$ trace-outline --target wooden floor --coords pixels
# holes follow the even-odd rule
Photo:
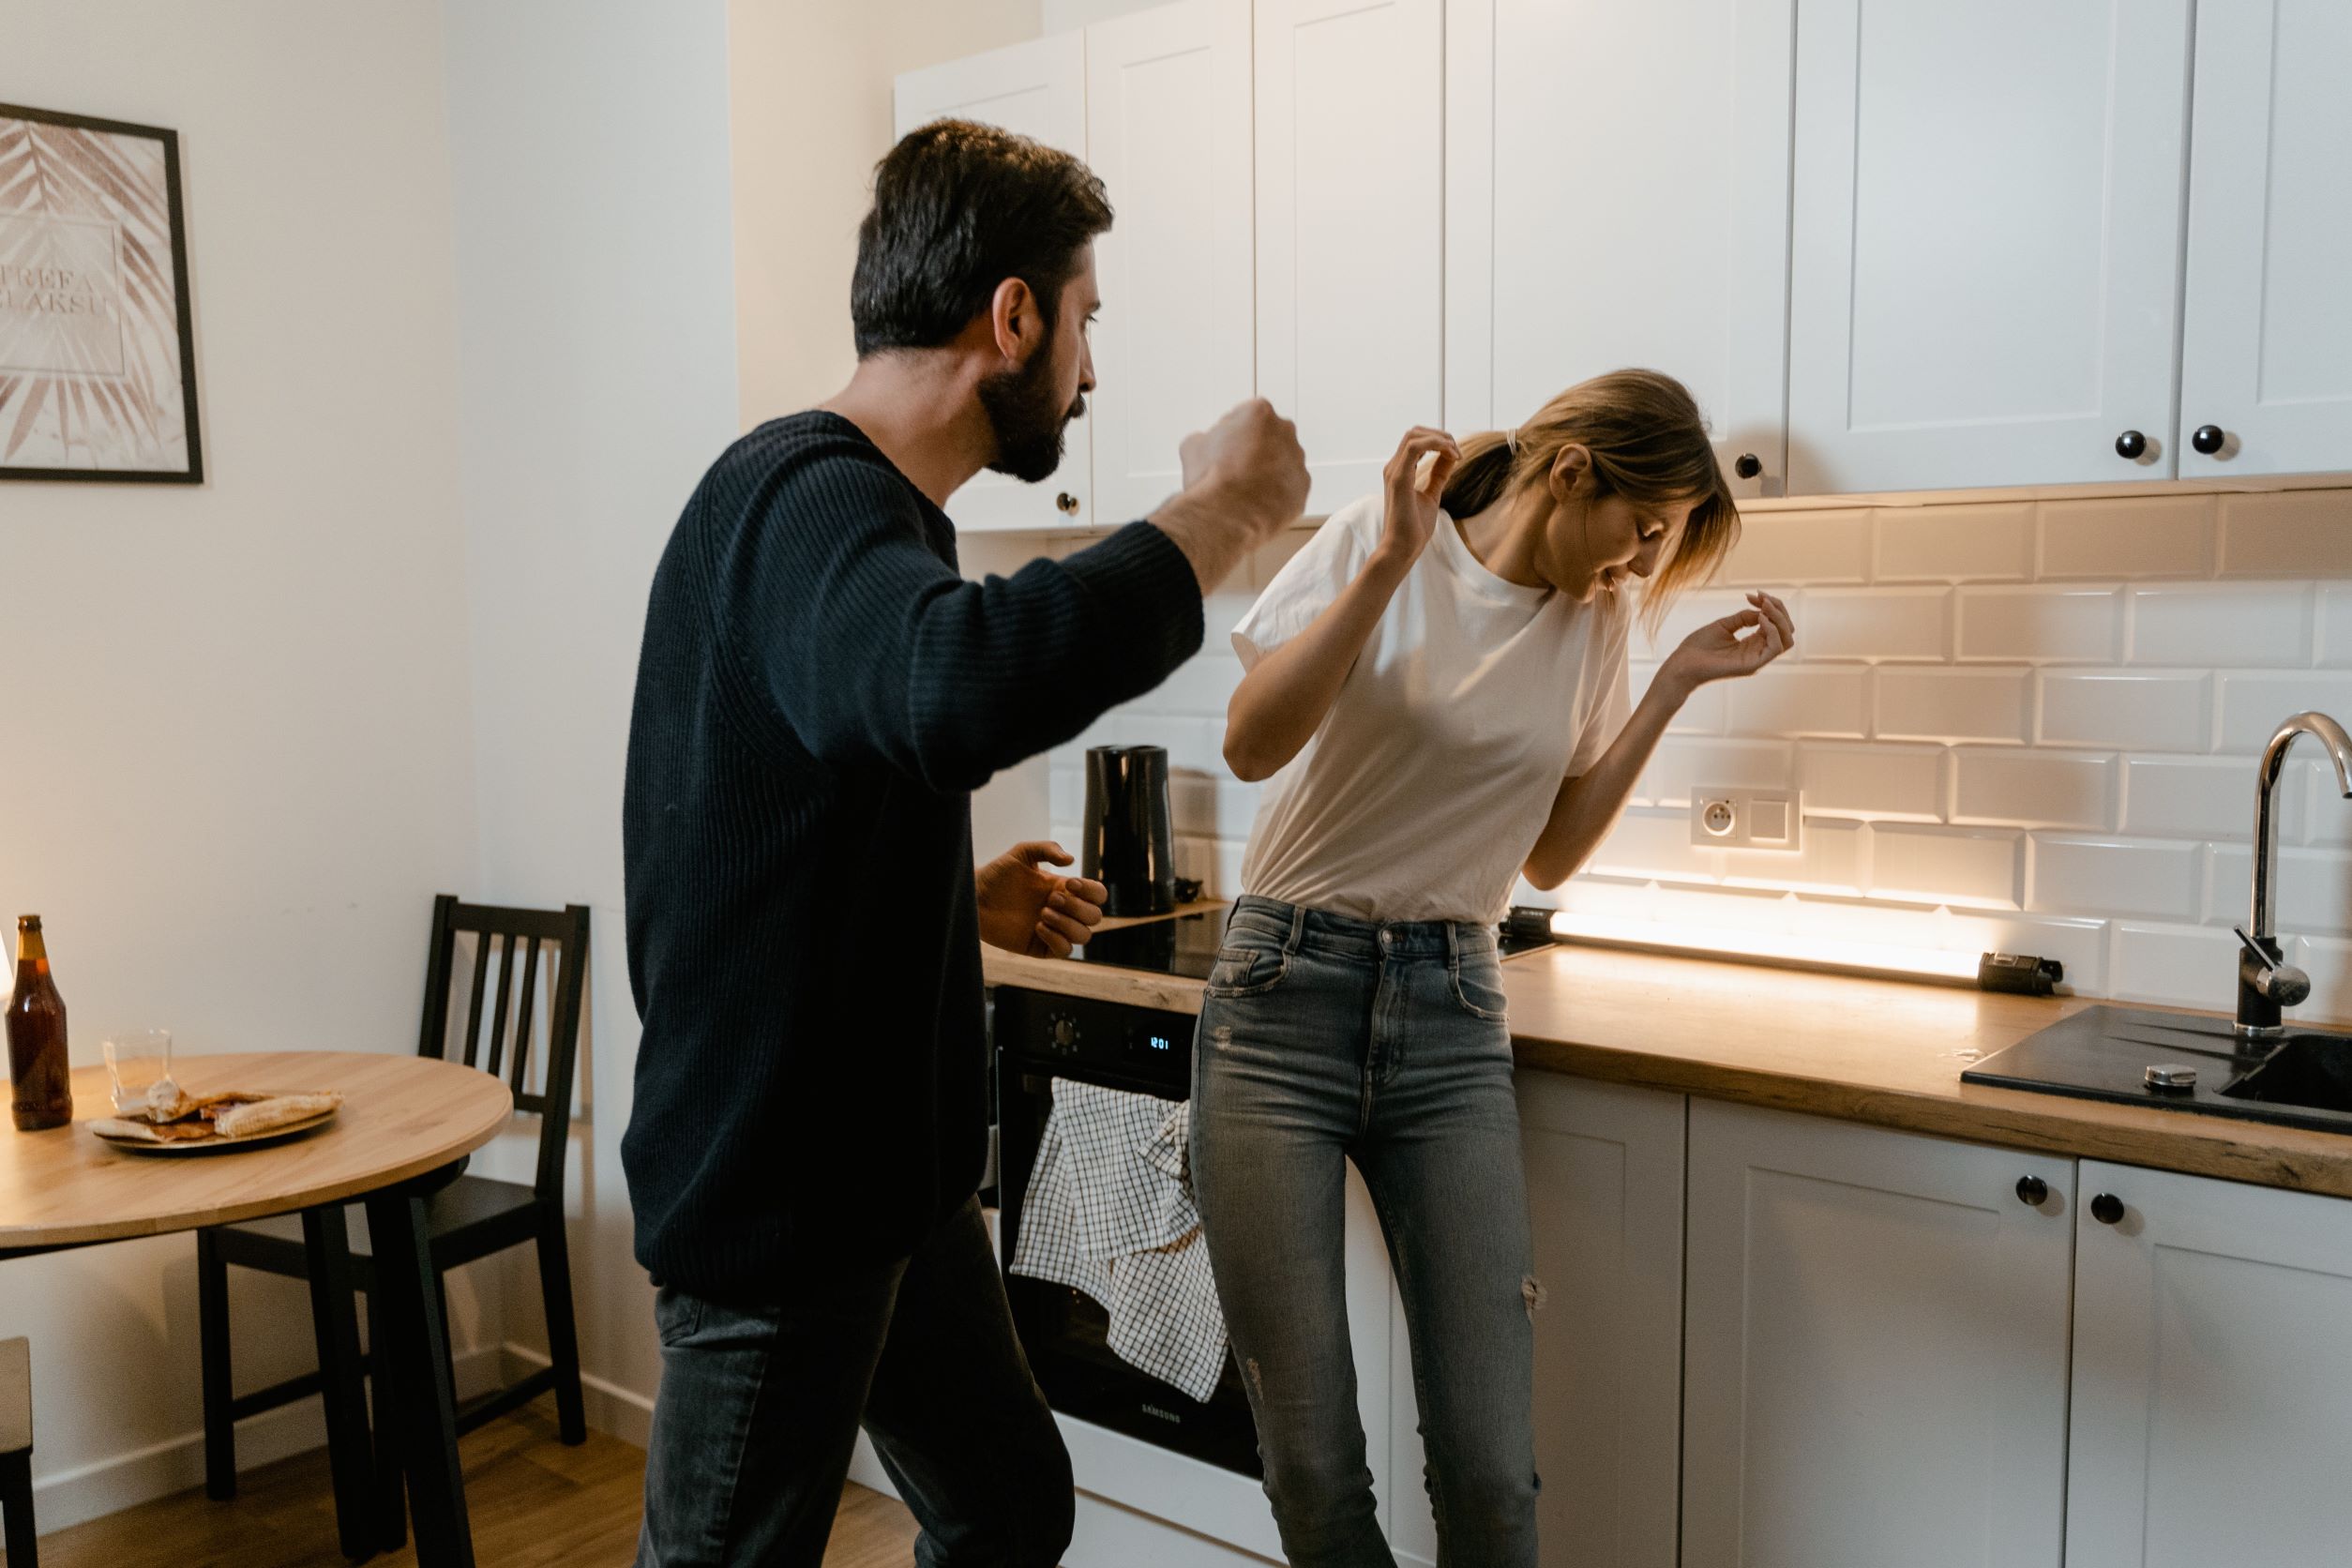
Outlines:
[[[566,1449],[556,1440],[553,1412],[532,1408],[463,1439],[461,1452],[477,1561],[487,1568],[538,1568],[542,1565],[622,1568],[632,1560],[641,1517],[643,1453],[593,1430],[585,1446]],[[234,1502],[212,1503],[199,1488],[41,1537],[41,1568],[330,1568],[340,1563],[325,1455],[321,1450],[243,1474]],[[845,1496],[825,1561],[827,1568],[906,1568],[916,1530],[905,1510],[891,1499],[852,1485]],[[405,1568],[416,1561],[413,1549],[372,1559],[386,1568]]]

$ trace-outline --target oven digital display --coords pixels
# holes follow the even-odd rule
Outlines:
[[[1151,1058],[1172,1057],[1178,1051],[1178,1042],[1172,1034],[1145,1028],[1138,1028],[1130,1035],[1131,1048],[1136,1054]]]

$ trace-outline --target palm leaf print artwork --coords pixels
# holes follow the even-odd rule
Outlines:
[[[195,481],[201,480],[176,137],[172,131],[0,105],[0,478]]]

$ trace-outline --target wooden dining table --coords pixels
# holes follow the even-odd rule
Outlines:
[[[418,1561],[432,1568],[469,1568],[474,1560],[459,1465],[446,1327],[430,1263],[424,1202],[506,1124],[513,1108],[507,1086],[487,1073],[429,1057],[348,1052],[282,1052],[180,1057],[173,1073],[186,1092],[339,1093],[344,1101],[326,1125],[277,1144],[202,1154],[133,1153],[100,1140],[86,1123],[114,1114],[106,1072],[93,1067],[73,1073],[74,1122],[40,1133],[0,1130],[0,1259],[301,1212],[310,1254],[313,1319],[324,1360],[358,1356],[347,1259],[331,1268],[324,1214],[339,1237],[341,1202],[365,1202],[377,1279],[376,1374],[391,1390],[396,1432],[375,1434],[400,1455]],[[364,1495],[369,1466],[366,1412],[349,1394],[356,1379],[323,1377],[339,1497]],[[344,1520],[346,1555],[366,1555],[362,1522]],[[438,1375],[403,1376],[409,1367],[438,1369]]]

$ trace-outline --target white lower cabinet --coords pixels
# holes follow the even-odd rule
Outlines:
[[[1685,1102],[1682,1096],[1522,1071],[1517,1084],[1536,1278],[1544,1296],[1537,1313],[1534,1405],[1541,1561],[1548,1568],[1675,1568]],[[1406,1329],[1398,1304],[1393,1335],[1390,1538],[1399,1565],[1428,1565],[1438,1561]]]
[[[2068,1568],[2338,1567],[2352,1560],[2352,1201],[2088,1161],[2081,1164],[2066,1560]]]
[[[2067,1383],[2074,1178],[2073,1161],[1772,1111],[1694,1100],[1689,1120],[1681,1564],[1693,1568],[2056,1568],[2061,1560],[2067,1448]],[[2043,1184],[2038,1204],[2018,1191],[2028,1177]]]

